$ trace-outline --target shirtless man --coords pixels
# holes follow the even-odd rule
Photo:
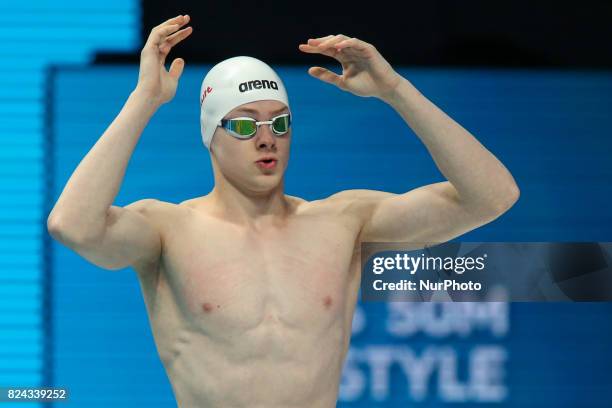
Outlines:
[[[190,35],[189,16],[176,16],[153,29],[142,51],[138,83],[122,110],[74,171],[48,218],[48,228],[52,236],[98,266],[112,271],[132,266],[138,275],[158,351],[180,407],[333,407],[336,403],[343,362],[350,340],[352,318],[360,283],[359,246],[362,241],[443,242],[496,219],[518,200],[519,190],[507,169],[469,133],[430,102],[392,68],[371,44],[339,34],[311,40],[298,46],[302,52],[331,56],[342,64],[342,76],[317,66],[309,69],[308,74],[356,95],[376,97],[393,107],[420,138],[447,180],[400,194],[362,190],[343,191],[321,200],[309,201],[284,194],[284,172],[288,162],[291,137],[290,122],[268,120],[290,113],[282,83],[266,86],[253,82],[253,92],[279,92],[268,99],[252,101],[220,114],[227,120],[245,116],[261,122],[252,136],[247,122],[214,123],[212,132],[204,112],[203,139],[210,151],[216,185],[210,193],[175,204],[147,198],[122,207],[112,205],[121,185],[127,164],[145,126],[158,108],[173,98],[185,63],[177,57],[166,72],[165,59],[172,47]],[[223,91],[222,85],[208,86],[205,79],[202,88],[203,111]],[[371,126],[375,137],[397,137],[376,134],[377,124]]]

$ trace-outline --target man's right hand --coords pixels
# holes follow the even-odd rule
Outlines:
[[[136,90],[159,105],[169,102],[175,95],[179,79],[183,71],[185,61],[181,58],[174,59],[168,72],[165,67],[165,60],[173,46],[189,36],[193,32],[192,27],[186,27],[180,30],[178,29],[190,22],[190,17],[186,15],[179,15],[153,28],[141,52],[139,77]]]

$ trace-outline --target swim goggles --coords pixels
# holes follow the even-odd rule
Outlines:
[[[249,139],[254,136],[261,125],[269,125],[271,130],[275,135],[280,136],[285,134],[289,131],[291,123],[291,117],[289,113],[285,113],[275,117],[267,121],[256,121],[255,119],[247,117],[241,117],[229,119],[223,119],[216,125],[222,127],[228,131],[233,136],[239,139]]]

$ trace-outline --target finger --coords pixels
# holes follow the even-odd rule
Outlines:
[[[169,70],[169,75],[173,78],[177,80],[179,79],[182,74],[184,67],[185,63],[183,59],[181,58],[176,58],[172,63]]]
[[[339,55],[338,51],[332,48],[330,48],[323,50],[318,47],[315,47],[304,44],[300,44],[299,49],[304,52],[314,54],[319,54],[327,56],[333,58],[337,59],[338,54]]]
[[[164,64],[168,55],[174,46],[188,37],[193,31],[193,27],[187,27],[167,37],[159,46],[159,51],[162,55],[162,64]]]
[[[354,38],[348,38],[335,44],[335,48],[339,50],[349,47],[355,50],[359,50],[363,51],[366,47],[366,43],[358,39],[353,37]]]
[[[321,52],[327,50],[337,42],[342,41],[349,38],[341,34],[340,35],[323,37],[325,40],[321,42],[319,39],[309,39],[306,44],[300,44],[298,48],[304,52],[315,53],[321,53],[325,55],[333,56],[336,53],[331,49],[329,53]]]
[[[187,26],[186,28],[177,32],[166,38],[166,40],[159,46],[159,50],[161,54],[161,65],[165,64],[166,58],[169,53],[173,47],[175,45],[191,34],[192,28]]]
[[[166,37],[174,32],[179,28],[179,24],[170,24],[170,25],[159,27],[153,29],[147,41],[146,45],[151,46],[159,46],[163,41]]]
[[[322,67],[312,67],[307,71],[310,75],[323,81],[335,85],[340,86],[342,80],[340,76],[333,72],[329,70]]]
[[[155,27],[156,28],[160,28],[167,25],[176,24],[183,25],[187,23],[190,19],[190,16],[186,15],[179,15],[177,16],[169,19]]]
[[[307,44],[315,46],[328,39],[334,37],[333,35],[328,35],[328,36],[316,38],[314,39],[309,39],[307,42]]]
[[[327,49],[344,40],[349,38],[341,34],[338,35],[334,36],[331,38],[324,41],[318,45],[318,48],[323,50]]]
[[[324,54],[324,50],[317,46],[313,46],[306,44],[300,44],[299,47],[299,49],[305,52],[310,53],[319,53]]]
[[[186,27],[179,31],[166,38],[166,39],[159,47],[159,51],[161,54],[161,58],[160,62],[163,66],[166,62],[166,58],[174,46],[189,36],[193,31],[191,27]]]
[[[193,30],[192,27],[187,27],[174,33],[167,37],[162,45],[163,46],[168,45],[170,49],[171,48],[187,37],[191,34]]]
[[[163,23],[153,28],[151,32],[147,41],[153,44],[159,44],[163,41],[166,36],[170,35],[170,34],[186,24],[190,21],[190,17],[187,14],[183,16],[178,16],[174,18],[170,19]]]
[[[302,51],[309,53],[319,53],[320,51],[318,47],[309,45],[307,44],[299,44],[299,46],[298,48]]]

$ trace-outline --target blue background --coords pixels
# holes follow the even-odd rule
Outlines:
[[[612,73],[600,71],[397,69],[430,99],[471,132],[509,168],[521,189],[521,200],[501,218],[460,238],[465,241],[609,241],[612,224],[609,204],[612,193],[610,155],[611,147]],[[53,373],[55,384],[70,387],[73,406],[174,406],[171,389],[155,350],[136,276],[130,271],[106,272],[91,265],[57,243],[52,244]],[[387,333],[388,306],[368,304],[359,309],[368,326],[353,337],[352,348],[360,351],[372,345],[405,347],[417,352],[428,345],[450,346],[462,362],[474,346],[498,345],[509,353],[505,367],[508,396],[499,406],[568,407],[609,406],[612,329],[610,316],[612,304],[596,304],[510,304],[510,331],[500,338],[478,330],[466,338],[451,335],[436,339],[421,332],[407,338],[397,338]],[[309,199],[320,198],[344,189],[363,188],[400,192],[443,179],[423,145],[394,111],[379,100],[355,97],[308,77],[305,67],[276,67],[287,87],[294,116],[292,155],[286,179],[286,193]],[[174,203],[209,192],[213,181],[208,153],[201,144],[198,103],[200,83],[209,66],[187,66],[175,99],[159,111],[146,128],[130,164],[116,204],[123,205],[142,198],[153,197]],[[56,69],[51,82],[49,126],[52,143],[52,202],[56,199],[72,171],[117,114],[137,80],[137,66],[106,66],[74,69],[69,67]],[[417,403],[403,385],[406,379],[392,371],[390,394],[382,400],[373,399],[367,384],[354,399],[342,401],[339,406],[440,406],[443,400],[432,384],[425,400]],[[464,406],[488,406],[468,401]]]

